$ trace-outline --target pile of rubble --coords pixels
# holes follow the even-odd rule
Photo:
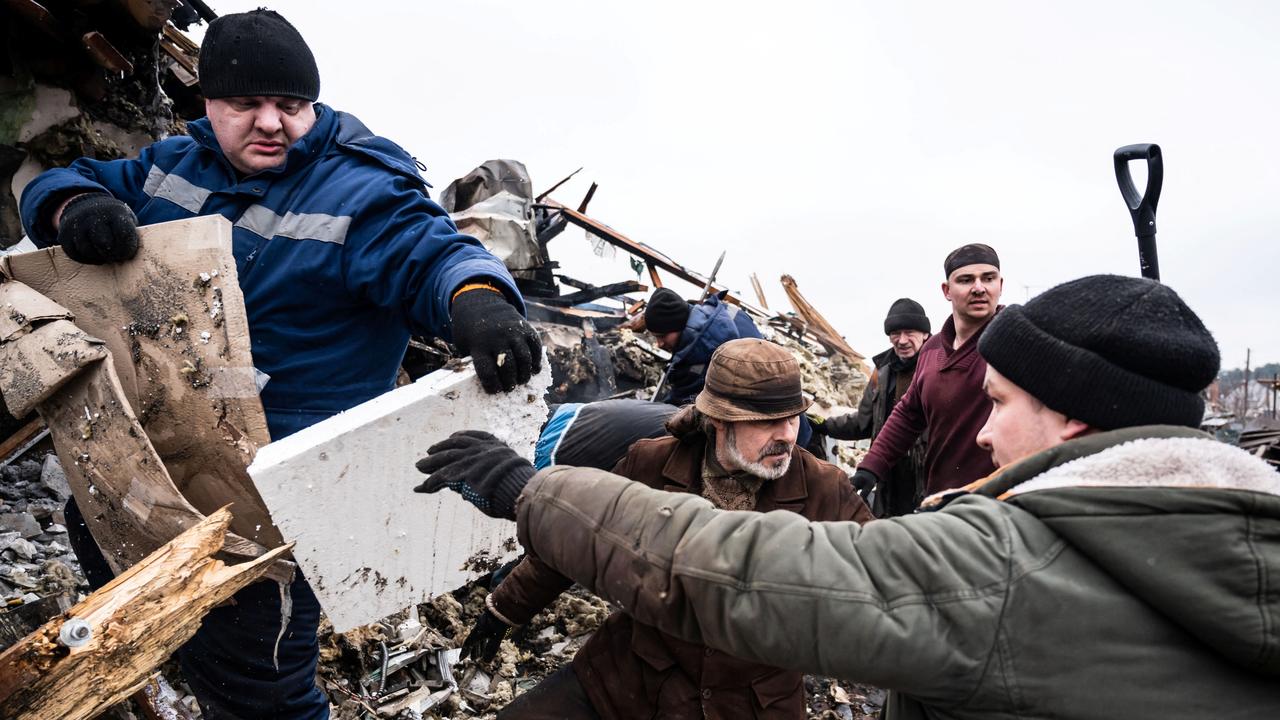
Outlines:
[[[322,626],[320,681],[332,701],[336,720],[354,720],[365,717],[428,718],[493,718],[497,711],[569,660],[611,611],[607,604],[576,586],[505,641],[493,661],[482,663],[460,658],[460,646],[481,612],[487,588],[487,576],[451,594],[441,595],[413,610],[347,633],[337,634]]]
[[[606,603],[576,586],[503,642],[495,658],[486,664],[460,658],[458,649],[483,609],[488,579],[483,578],[470,585],[417,607],[412,616],[407,612],[352,632],[337,634],[322,626],[320,680],[331,700],[335,720],[355,720],[378,717],[412,720],[462,718],[494,719],[500,709],[569,661],[613,609]],[[824,720],[870,720],[878,716],[885,696],[881,689],[807,675],[805,679],[807,717]]]
[[[0,468],[0,598],[6,607],[38,602],[43,598],[63,595],[72,596],[87,589],[82,579],[80,568],[69,542],[62,509],[70,491],[56,456],[48,455],[43,460],[27,459]]]

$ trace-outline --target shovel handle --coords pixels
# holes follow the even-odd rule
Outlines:
[[[1114,152],[1114,165],[1118,185],[1133,220],[1135,233],[1138,239],[1142,276],[1159,280],[1158,258],[1156,252],[1156,213],[1163,180],[1163,161],[1159,145],[1147,143],[1124,146]],[[1147,164],[1147,181],[1145,191],[1140,194],[1134,184],[1129,168],[1129,163],[1134,160],[1145,160]]]

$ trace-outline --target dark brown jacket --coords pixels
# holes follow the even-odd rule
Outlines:
[[[803,718],[805,714],[802,674],[731,657],[700,644],[687,642],[635,621],[624,612],[614,612],[574,657],[574,670],[602,720],[710,718],[719,720]],[[757,500],[757,511],[788,510],[813,521],[853,520],[864,523],[874,518],[856,494],[844,472],[798,448],[793,453],[789,472],[780,479],[764,483]],[[673,492],[700,494],[705,435],[695,431],[674,437],[638,441],[613,472],[649,486]],[[522,625],[573,583],[529,554],[493,592],[494,607],[508,620]]]

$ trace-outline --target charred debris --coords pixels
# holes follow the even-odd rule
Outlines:
[[[781,281],[794,311],[771,311],[754,276],[755,305],[714,278],[700,272],[586,214],[599,186],[593,184],[575,208],[551,197],[573,174],[535,196],[525,165],[515,160],[490,160],[448,186],[440,198],[462,231],[478,238],[509,267],[525,298],[529,317],[540,330],[553,366],[553,384],[548,403],[581,402],[623,397],[651,398],[670,355],[650,342],[644,331],[643,312],[649,292],[669,281],[681,281],[701,290],[704,298],[717,293],[746,312],[766,338],[789,349],[802,364],[806,392],[814,397],[817,413],[853,411],[867,382],[865,358],[842,338],[817,309],[804,299],[794,278],[784,275]],[[593,244],[615,248],[629,257],[631,269],[648,281],[626,278],[602,285],[590,285],[562,271],[552,254],[553,242],[571,227],[583,232]],[[442,360],[443,349],[422,339],[414,344],[407,364],[412,373],[429,370]]]

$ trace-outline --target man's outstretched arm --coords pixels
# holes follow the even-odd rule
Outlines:
[[[520,542],[549,566],[622,607],[641,622],[737,656],[778,666],[869,682],[942,702],[957,702],[975,687],[989,657],[1008,584],[1010,538],[1003,505],[981,497],[957,501],[948,512],[898,521],[814,523],[792,513],[721,512],[697,496],[656,491],[608,473],[586,468],[553,467],[538,474],[521,495],[517,513]]]

